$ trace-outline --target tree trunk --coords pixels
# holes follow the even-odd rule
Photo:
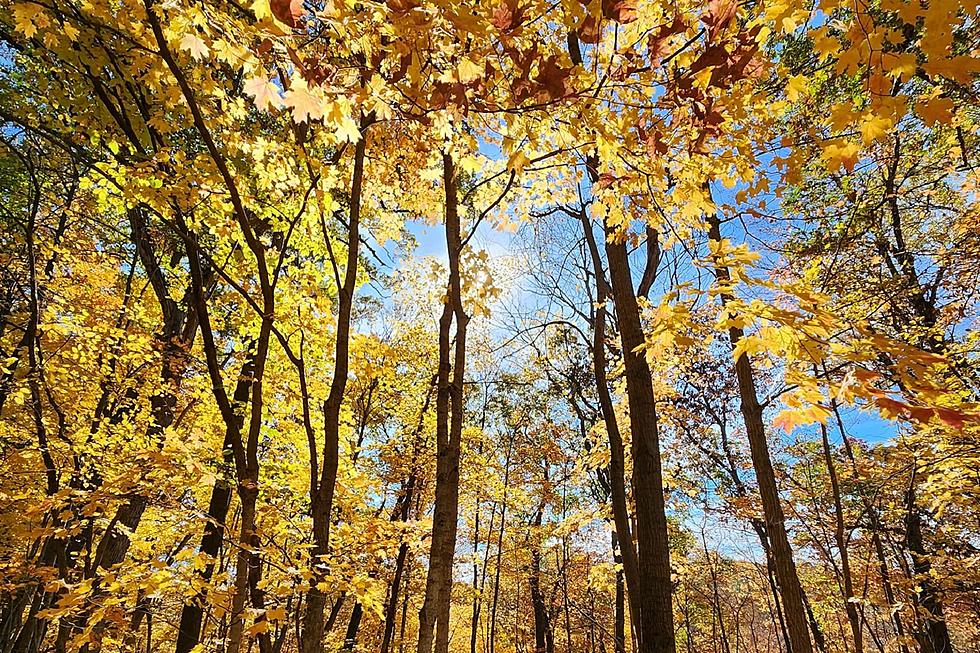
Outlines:
[[[614,640],[614,653],[626,653],[625,612],[625,589],[622,569],[617,569],[615,577],[614,622],[613,636]],[[618,541],[617,533],[615,530],[611,533],[614,564],[622,565],[622,558]]]
[[[863,636],[861,628],[861,618],[855,600],[850,565],[850,560],[845,533],[845,526],[839,481],[830,443],[826,424],[820,424],[824,457],[828,471],[834,503],[835,524],[834,539],[840,555],[843,596],[845,603],[845,608],[853,640],[855,653],[863,653]]]
[[[923,544],[921,516],[915,497],[915,468],[906,499],[907,516],[906,521],[906,546],[912,558],[912,569],[917,589],[915,601],[921,613],[921,626],[916,633],[916,639],[919,644],[921,653],[955,653],[944,617],[943,607],[933,580],[931,562]]]
[[[637,621],[634,625],[639,653],[674,653],[675,647],[671,594],[672,590],[667,527],[660,455],[658,418],[651,373],[643,351],[637,352],[645,343],[636,295],[633,286],[628,254],[625,242],[620,242],[616,233],[607,229],[606,252],[622,345],[632,436],[633,478],[638,570],[637,589],[639,596],[630,598]]]
[[[438,379],[434,378],[430,386],[420,412],[415,431],[411,467],[408,478],[406,479],[392,515],[393,520],[407,522],[409,518],[419,482],[418,457],[421,444],[424,418],[429,408],[433,387]],[[385,610],[383,635],[379,653],[389,653],[394,635],[399,593],[408,560],[409,544],[403,541],[399,546]]]
[[[734,362],[741,403],[741,411],[749,442],[752,461],[758,484],[765,520],[766,533],[770,541],[775,573],[781,594],[783,609],[793,653],[811,653],[812,649],[801,587],[787,534],[764,426],[762,408],[758,400],[752,364],[748,356],[744,353]],[[720,222],[716,215],[708,215],[709,238],[717,243],[721,241]],[[719,283],[724,286],[731,282],[728,268],[718,263],[715,267],[715,275]],[[731,326],[729,333],[733,351],[743,336],[742,329]],[[723,306],[730,301],[730,295],[726,292],[721,292]]]
[[[429,567],[423,604],[419,614],[419,629],[417,653],[431,653],[435,642],[435,653],[448,653],[453,560],[455,552],[458,510],[460,444],[463,422],[463,385],[466,357],[466,337],[469,318],[464,312],[461,294],[460,261],[462,245],[458,212],[457,185],[454,162],[450,154],[443,153],[445,204],[445,223],[449,270],[448,293],[439,326],[439,358],[436,431],[437,453],[435,499]],[[450,331],[454,318],[456,325],[454,357],[450,362]]]
[[[196,594],[193,599],[183,605],[176,640],[175,653],[188,653],[200,642],[204,605],[208,590],[207,586],[213,575],[216,559],[223,542],[225,530],[225,522],[231,502],[233,487],[230,480],[219,476],[212,489],[204,531],[198,553],[208,556],[208,561],[198,575],[203,586]],[[242,367],[233,396],[236,408],[246,406],[249,400],[249,391],[251,386],[253,369],[252,354],[248,358]],[[219,474],[224,475],[235,464],[232,452],[234,444],[233,439],[241,431],[244,415],[238,411],[236,428],[230,429],[226,428],[222,451],[223,468]]]
[[[490,622],[487,647],[488,653],[495,653],[497,625],[497,610],[498,612],[503,539],[506,527],[508,493],[510,478],[511,458],[515,434],[511,432],[505,457],[503,492],[500,515],[500,525],[497,535],[496,550],[494,570],[494,587],[490,609]]]
[[[358,600],[355,604],[348,622],[343,644],[341,650],[346,651],[353,651],[356,643],[357,634],[362,620],[363,610],[361,603]]]
[[[554,637],[550,617],[541,588],[541,558],[540,547],[537,542],[536,535],[532,533],[531,552],[531,560],[529,578],[529,585],[533,611],[535,644],[534,653],[554,653]],[[542,522],[543,512],[543,505],[536,512],[533,526],[540,527]]]
[[[334,372],[328,396],[323,405],[324,423],[324,443],[319,480],[312,474],[310,491],[313,526],[313,547],[310,553],[310,560],[315,570],[307,593],[300,646],[301,653],[323,653],[324,619],[327,595],[319,586],[324,576],[323,559],[328,553],[333,500],[339,461],[339,445],[340,415],[349,374],[349,348],[351,317],[358,266],[359,230],[366,138],[367,120],[361,119],[361,136],[355,148],[348,227],[346,266],[342,285],[338,274],[338,316],[335,347]],[[316,460],[317,452],[311,448],[311,460]]]

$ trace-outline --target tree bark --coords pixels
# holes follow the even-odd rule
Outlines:
[[[765,529],[770,542],[775,573],[780,590],[786,623],[792,649],[791,653],[811,653],[812,649],[801,587],[788,538],[764,426],[762,407],[759,403],[752,364],[747,354],[743,354],[734,362],[741,403],[741,411],[749,442],[752,461],[758,484],[765,520]],[[721,242],[720,221],[717,216],[709,215],[709,238],[716,242]],[[730,275],[726,266],[715,264],[715,276],[720,284],[727,285],[730,281]],[[729,333],[733,351],[744,334],[740,328],[730,327]],[[724,307],[732,297],[724,290],[721,295]]]
[[[349,374],[349,353],[351,318],[358,266],[359,232],[366,139],[367,120],[361,119],[361,136],[355,147],[348,224],[346,265],[342,285],[338,274],[336,281],[338,285],[338,312],[333,376],[328,396],[323,405],[324,423],[324,441],[319,480],[312,476],[310,489],[313,541],[310,558],[315,571],[306,598],[300,646],[301,653],[323,653],[324,619],[327,594],[319,585],[324,577],[323,559],[328,553],[334,493],[339,462],[340,415]],[[315,460],[318,452],[310,449],[311,458]]]
[[[404,522],[408,521],[419,483],[418,456],[421,445],[424,417],[429,408],[433,387],[438,380],[433,377],[433,383],[429,387],[421,409],[415,431],[411,467],[408,478],[405,480],[402,491],[392,515],[393,520]],[[402,541],[399,546],[392,578],[389,589],[384,618],[384,629],[379,653],[389,653],[394,636],[399,594],[408,559],[409,549],[409,542]]]
[[[535,644],[534,653],[554,653],[554,636],[550,617],[541,588],[541,556],[540,547],[536,539],[536,535],[532,534],[533,542],[529,542],[531,549],[531,558],[529,578],[529,585],[533,611]],[[543,506],[539,506],[532,526],[541,527],[543,515]]]
[[[466,337],[469,318],[464,311],[461,293],[460,260],[462,245],[458,212],[457,185],[455,167],[451,154],[443,153],[446,240],[449,264],[449,277],[447,297],[439,324],[439,357],[437,407],[436,416],[437,461],[433,523],[425,597],[419,615],[419,629],[417,653],[431,653],[434,645],[435,653],[444,653],[448,651],[453,559],[455,551],[458,511],[460,445],[463,422],[463,383],[466,359]],[[454,320],[456,325],[455,345],[451,362],[450,330]]]
[[[637,300],[633,285],[626,245],[613,230],[607,229],[605,246],[622,345],[631,426],[633,467],[632,482],[634,494],[638,570],[637,589],[640,595],[630,601],[637,619],[634,626],[639,653],[675,653],[675,642],[671,596],[672,592],[667,526],[660,454],[658,415],[651,373],[644,352],[636,350],[645,344]]]
[[[826,424],[820,425],[825,463],[827,467],[833,496],[835,521],[834,536],[841,563],[841,579],[846,612],[853,640],[855,653],[863,653],[863,635],[861,627],[861,619],[855,599],[850,564],[850,559],[845,532],[845,526],[840,487]]]
[[[912,569],[917,587],[915,602],[922,613],[921,618],[921,626],[915,634],[921,653],[955,653],[944,617],[943,607],[933,580],[931,562],[923,544],[921,516],[915,497],[915,469],[913,469],[912,479],[906,498],[906,546],[912,558]]]
[[[606,374],[607,360],[606,352],[607,304],[612,297],[612,290],[609,285],[591,223],[583,207],[577,214],[582,227],[596,280],[596,308],[593,316],[591,352],[597,394],[610,449],[609,476],[609,485],[615,531],[619,546],[619,552],[629,600],[631,623],[635,629],[641,621],[633,605],[640,593],[639,582],[639,564],[633,538],[625,481],[625,450]],[[598,165],[593,159],[589,161],[592,166]]]
[[[212,489],[204,531],[199,548],[199,553],[209,557],[204,567],[198,574],[202,586],[192,599],[183,605],[175,645],[175,653],[189,653],[200,641],[205,603],[208,591],[207,585],[213,576],[217,557],[223,543],[227,515],[231,502],[233,486],[230,480],[219,476]],[[241,409],[248,404],[253,371],[252,354],[243,365],[233,395],[237,420],[235,428],[226,428],[222,451],[223,470],[219,471],[222,475],[230,471],[234,463],[233,450],[235,434],[239,435],[245,419]]]

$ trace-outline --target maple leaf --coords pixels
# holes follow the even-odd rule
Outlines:
[[[953,117],[954,102],[951,99],[941,98],[933,98],[921,101],[916,104],[916,112],[923,120],[926,124],[930,126],[951,121]]]
[[[270,626],[270,622],[265,620],[261,620],[256,622],[251,626],[245,630],[246,636],[253,637],[259,634],[266,632]]]
[[[300,25],[300,20],[304,12],[302,0],[270,0],[270,9],[277,20],[295,29]]]
[[[522,172],[523,170],[530,162],[529,158],[520,150],[516,150],[508,157],[507,168],[511,171],[518,174]]]
[[[788,100],[796,102],[802,95],[806,94],[807,88],[807,77],[800,75],[795,75],[790,77],[786,86],[786,94]]]
[[[456,79],[463,84],[467,84],[480,78],[483,74],[483,68],[469,58],[463,57],[457,65],[455,71]]]
[[[909,412],[910,406],[903,402],[884,396],[874,398],[875,404],[884,417],[888,418],[892,418],[900,416]]]
[[[206,43],[196,34],[192,32],[184,35],[179,44],[180,49],[189,53],[193,59],[202,60],[206,58],[210,51]]]
[[[422,5],[418,0],[386,0],[386,4],[391,11],[397,14],[406,14]]]
[[[916,56],[911,53],[903,53],[889,57],[887,64],[887,70],[892,77],[898,78],[902,81],[907,81],[914,75],[917,68]]]
[[[652,65],[658,65],[661,59],[667,52],[667,47],[669,38],[686,30],[687,25],[681,16],[677,15],[672,22],[661,26],[657,31],[652,33],[648,36],[647,45],[649,55],[654,64]]]
[[[602,0],[601,7],[603,16],[621,24],[627,24],[637,20],[636,4],[635,0]]]
[[[599,175],[599,177],[595,184],[595,188],[598,190],[609,188],[615,184],[629,179],[629,175],[619,176],[612,173],[606,172]]]
[[[821,62],[836,54],[841,50],[841,45],[838,39],[832,36],[826,35],[825,33],[814,38],[814,49],[818,54]]]
[[[256,107],[263,110],[273,107],[277,108],[283,105],[283,101],[278,88],[272,81],[263,77],[253,77],[245,81],[244,88],[245,92],[252,96]]]
[[[321,99],[311,94],[305,83],[295,82],[287,92],[284,97],[284,104],[291,109],[294,121],[298,123],[321,119],[324,114],[323,105]]]
[[[602,32],[600,22],[590,15],[588,15],[577,29],[578,38],[581,42],[591,44],[597,44],[601,39]]]
[[[735,0],[709,0],[707,11],[700,20],[708,26],[708,36],[709,40],[715,40],[736,15],[738,5]]]
[[[773,420],[773,426],[779,427],[783,428],[786,433],[791,433],[796,426],[818,423],[825,423],[831,412],[830,409],[818,404],[796,408],[791,408],[781,411]]]
[[[720,67],[727,63],[728,57],[728,52],[722,45],[711,45],[690,65],[690,73],[693,75],[700,71],[710,67]]]
[[[351,143],[356,143],[362,137],[358,123],[348,116],[344,116],[336,127],[334,134],[338,141],[347,141]]]
[[[498,30],[505,31],[510,31],[520,26],[522,19],[522,10],[515,0],[501,0],[495,8],[492,15],[491,22]]]
[[[42,7],[36,4],[28,2],[16,4],[13,8],[14,20],[16,28],[28,38],[32,38],[38,33],[38,28],[42,28],[47,26],[48,22]]]
[[[572,69],[561,66],[557,61],[557,55],[552,55],[539,64],[539,71],[536,80],[543,88],[548,99],[556,99],[564,96],[568,94],[569,90],[567,83],[569,77]]]
[[[826,162],[829,171],[836,172],[843,166],[849,173],[852,172],[858,160],[860,148],[858,144],[853,142],[831,142],[823,146],[822,156]]]
[[[70,23],[65,23],[62,28],[62,31],[71,42],[77,42],[80,31]]]
[[[862,140],[865,145],[870,145],[871,143],[884,137],[892,126],[892,121],[890,117],[873,115],[866,115],[862,121],[859,128],[862,135]]]

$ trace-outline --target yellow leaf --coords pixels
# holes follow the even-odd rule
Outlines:
[[[515,173],[520,174],[523,170],[530,162],[527,156],[521,150],[517,150],[508,157],[507,168]]]
[[[850,141],[845,142],[834,141],[823,145],[822,159],[824,159],[829,171],[836,172],[843,166],[848,172],[852,172],[857,162],[860,150],[860,146],[856,143]]]
[[[917,65],[915,54],[910,53],[901,53],[897,55],[889,56],[886,66],[890,75],[904,81],[909,80],[915,73]]]
[[[269,629],[270,621],[262,620],[255,623],[245,631],[247,636],[252,637],[265,632]]]
[[[862,140],[865,145],[870,145],[871,143],[884,137],[892,126],[892,121],[890,117],[869,114],[864,117],[859,128],[862,135]]]
[[[791,101],[796,101],[802,96],[807,94],[807,78],[801,75],[794,75],[787,81],[786,92],[787,98]]]
[[[819,55],[821,61],[825,60],[839,52],[841,48],[840,44],[837,38],[824,34],[817,36],[814,40],[814,48]]]
[[[464,83],[468,83],[480,78],[483,73],[483,68],[469,58],[463,58],[456,67],[456,76],[459,82]]]
[[[298,123],[321,119],[324,114],[322,100],[311,93],[304,81],[294,80],[284,98],[285,105],[291,108],[294,121]]]
[[[341,120],[335,131],[335,137],[340,141],[347,141],[355,144],[361,137],[360,129],[358,123],[348,116],[344,116]]]
[[[263,77],[254,77],[245,81],[244,86],[245,92],[252,96],[256,107],[263,110],[273,107],[277,107],[282,106],[283,101],[279,93],[279,88],[270,80]]]
[[[180,49],[189,52],[193,59],[202,60],[208,55],[210,51],[206,43],[195,33],[187,33],[181,40],[179,44]]]
[[[47,26],[48,22],[41,6],[33,3],[20,3],[13,6],[14,22],[17,30],[21,32],[28,38],[34,37],[37,33],[39,28],[43,28]]]
[[[283,608],[275,608],[266,611],[265,615],[267,620],[274,621],[280,621],[286,618],[286,610]]]
[[[952,100],[945,98],[932,98],[916,103],[916,112],[923,120],[926,124],[931,126],[940,123],[947,123],[952,120],[954,104]]]

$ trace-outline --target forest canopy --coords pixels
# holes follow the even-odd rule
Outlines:
[[[156,653],[977,653],[980,649],[980,171],[980,3],[964,0],[0,0],[0,653]]]

